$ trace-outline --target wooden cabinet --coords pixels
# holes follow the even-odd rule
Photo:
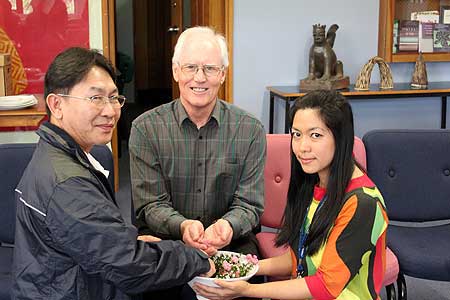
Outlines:
[[[440,6],[450,6],[450,0],[380,0],[379,21],[378,50],[378,56],[382,57],[387,62],[413,62],[417,59],[418,52],[401,52],[393,53],[393,28],[394,20],[409,20],[412,12],[435,10],[440,11]],[[431,53],[423,53],[424,59],[426,61],[450,61],[450,52],[435,52]]]

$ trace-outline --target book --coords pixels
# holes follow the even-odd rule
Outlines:
[[[423,52],[424,53],[429,52],[433,52],[433,32],[435,24],[436,23],[427,23],[423,22],[419,24],[419,52]]]
[[[400,20],[399,25],[399,51],[403,51],[416,52],[418,51],[419,41],[419,21],[415,20]]]
[[[439,11],[435,10],[430,11],[420,11],[411,13],[411,20],[415,20],[420,22],[419,25],[419,32],[418,41],[419,45],[418,47],[418,51],[423,52],[433,52],[433,32],[434,24],[439,22]]]
[[[434,10],[432,11],[426,11],[412,12],[411,15],[411,20],[416,20],[420,22],[427,23],[439,23],[439,11]]]
[[[436,24],[434,25],[433,34],[433,51],[436,52],[450,52],[450,24]]]
[[[440,8],[440,23],[445,24],[450,24],[450,6],[446,5],[441,5]]]
[[[399,20],[397,19],[395,19],[393,25],[393,46],[392,53],[396,53],[398,52],[399,36]]]

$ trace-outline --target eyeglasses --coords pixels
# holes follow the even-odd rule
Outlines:
[[[109,97],[100,95],[97,95],[89,97],[82,97],[70,95],[60,94],[56,94],[59,96],[63,97],[79,99],[83,100],[87,100],[99,107],[103,107],[108,103],[115,107],[123,107],[124,104],[126,100],[126,97],[122,95],[114,95]]]
[[[206,77],[214,77],[218,76],[219,73],[224,70],[224,66],[210,65],[206,65],[200,66],[196,64],[188,64],[182,65],[182,66],[178,64],[180,67],[182,72],[187,76],[193,77],[197,73],[199,69],[201,69]]]

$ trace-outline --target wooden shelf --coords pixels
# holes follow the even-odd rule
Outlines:
[[[392,57],[391,62],[415,62],[417,58],[418,54],[419,53],[413,52],[400,52],[402,53],[398,53],[392,54]],[[423,57],[425,62],[450,61],[450,53],[423,53]]]
[[[36,94],[35,96],[38,100],[37,104],[31,107],[21,109],[13,110],[6,110],[0,111],[0,128],[3,128],[0,131],[10,131],[8,130],[2,130],[10,128],[13,132],[17,127],[25,128],[32,127],[34,131],[47,116],[45,102],[42,94]]]
[[[450,5],[450,0],[424,0],[421,2],[416,3],[409,0],[380,0],[379,22],[378,45],[378,56],[382,57],[387,63],[396,62],[415,62],[419,53],[415,52],[404,52],[392,53],[393,45],[393,24],[395,19],[402,20],[409,19],[411,12],[416,11],[436,10],[439,11],[441,5]],[[450,61],[450,52],[436,52],[432,53],[423,53],[424,61],[429,62]]]

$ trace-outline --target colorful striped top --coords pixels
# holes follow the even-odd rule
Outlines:
[[[307,273],[305,280],[312,295],[315,299],[338,299],[342,300],[359,299],[380,299],[379,294],[384,276],[385,266],[386,232],[388,221],[383,198],[377,188],[367,175],[352,179],[347,189],[346,200],[335,222],[325,243],[315,255],[305,257],[302,264]],[[315,186],[314,197],[307,218],[308,227],[320,202],[325,195],[326,190]],[[291,253],[294,260],[293,267],[293,275],[295,274],[297,263],[296,251],[291,249]]]

